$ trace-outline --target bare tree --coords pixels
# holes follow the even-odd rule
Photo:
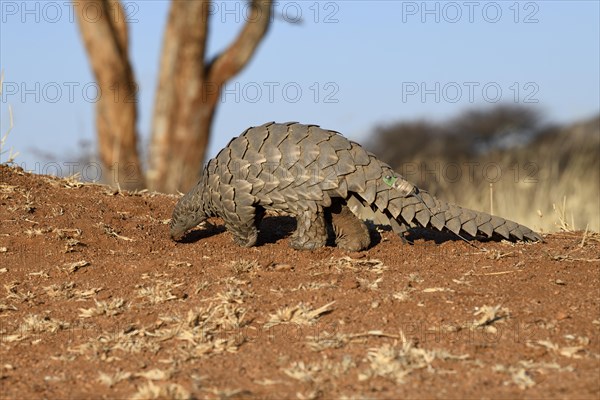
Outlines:
[[[128,36],[126,20],[121,2],[110,0],[75,1],[79,25],[95,76],[102,93],[111,93],[115,96],[102,96],[97,104],[97,124],[100,158],[111,173],[111,182],[130,189],[143,187],[166,192],[188,189],[199,180],[215,111],[223,84],[241,71],[251,58],[267,31],[271,21],[272,0],[251,0],[244,27],[230,46],[211,60],[206,59],[207,38],[211,0],[172,1],[162,49],[158,87],[155,102],[148,162],[149,168],[144,179],[138,154],[136,124],[137,119],[135,82],[127,49]],[[92,18],[86,17],[85,7],[100,10],[101,16]]]
[[[125,14],[121,3],[114,1],[91,0],[84,2],[74,1],[77,16],[82,35],[101,94],[96,104],[96,120],[100,159],[109,173],[107,181],[119,184],[126,189],[144,188],[145,183],[137,150],[137,142],[138,138],[136,129],[137,115],[135,85],[132,68],[128,56],[128,31],[125,19]]]

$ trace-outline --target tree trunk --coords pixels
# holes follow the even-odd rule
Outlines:
[[[137,89],[128,55],[128,35],[126,18],[121,2],[113,0],[80,0],[74,2],[78,23],[99,89],[98,100],[96,104],[96,119],[100,158],[105,168],[103,180],[112,185],[118,185],[124,189],[131,190],[146,187],[138,154],[136,125],[137,119]]]
[[[267,31],[271,17],[271,1],[253,0],[250,5],[251,12],[241,32],[231,46],[209,63],[205,59],[210,1],[173,1],[164,38],[159,80],[153,117],[153,128],[149,156],[148,184],[151,189],[166,192],[186,191],[199,181],[213,119],[222,85],[241,70],[248,62]]]

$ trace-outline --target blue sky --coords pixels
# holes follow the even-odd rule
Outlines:
[[[589,117],[600,111],[600,10],[598,1],[480,2],[344,1],[281,1],[276,5],[274,24],[248,67],[228,83],[217,112],[209,152],[210,157],[247,127],[273,120],[312,123],[340,131],[351,138],[365,143],[376,125],[418,118],[442,120],[467,108],[504,103],[530,104],[541,109],[549,121],[566,122]],[[0,66],[4,71],[3,94],[0,105],[0,127],[3,134],[8,127],[7,108],[12,105],[15,124],[7,144],[21,153],[17,161],[27,169],[42,173],[45,160],[35,149],[54,154],[61,163],[75,160],[78,140],[94,140],[94,80],[69,3],[62,1],[0,1]],[[127,1],[130,24],[130,53],[140,90],[138,104],[140,134],[144,143],[148,142],[162,37],[169,5],[167,1]],[[211,21],[209,52],[215,54],[230,42],[243,24],[246,3],[217,1]],[[302,24],[290,24],[301,14]]]

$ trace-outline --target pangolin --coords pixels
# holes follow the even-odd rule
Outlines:
[[[328,237],[327,226],[333,228],[336,245],[349,251],[363,250],[370,246],[370,235],[365,221],[389,226],[400,235],[412,227],[431,228],[450,231],[462,237],[474,238],[478,237],[533,241],[542,240],[541,236],[523,225],[481,212],[471,210],[439,200],[424,190],[419,189],[357,143],[349,140],[337,132],[323,129],[316,125],[272,122],[250,128],[232,140],[205,167],[199,183],[180,199],[174,209],[170,226],[172,239],[180,240],[188,230],[210,217],[217,216],[223,219],[226,229],[231,232],[237,244],[247,247],[256,245],[259,225],[266,209],[293,216],[297,219],[297,230],[291,235],[290,246],[295,249],[315,249],[325,245]]]

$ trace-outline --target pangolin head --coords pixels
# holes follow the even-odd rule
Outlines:
[[[174,208],[170,225],[170,235],[173,240],[180,240],[188,230],[196,226],[207,219],[207,216],[204,211],[202,205],[202,200],[197,190],[192,190],[181,198]]]

